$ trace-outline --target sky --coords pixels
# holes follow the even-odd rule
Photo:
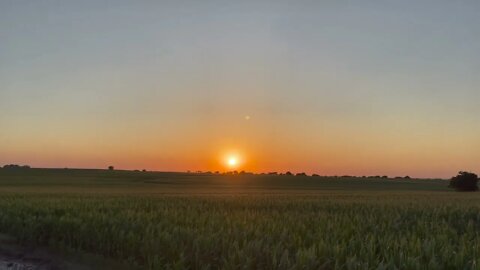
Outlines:
[[[283,171],[315,173],[326,175],[408,175],[416,177],[449,177],[461,170],[480,172],[480,2],[475,0],[332,1],[123,1],[49,1],[4,0],[0,2],[0,165],[13,163],[26,164],[36,167],[104,168],[113,164],[116,168],[170,171],[229,170],[228,159],[234,156],[238,159],[235,169],[258,172]]]

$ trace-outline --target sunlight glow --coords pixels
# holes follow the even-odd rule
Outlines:
[[[230,157],[228,161],[228,165],[231,167],[235,167],[237,164],[237,159],[234,157]]]
[[[241,155],[237,152],[230,152],[230,153],[223,155],[223,160],[222,162],[227,169],[230,170],[235,170],[241,168],[239,167],[243,167],[244,162],[243,155]]]

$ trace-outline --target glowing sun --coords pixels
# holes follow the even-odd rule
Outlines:
[[[231,167],[235,167],[238,163],[238,161],[236,157],[229,157],[228,161],[228,165]]]
[[[243,166],[244,161],[241,155],[240,155],[236,153],[234,154],[229,154],[225,155],[223,159],[223,163],[225,167],[232,170],[234,169],[238,169],[238,168]]]

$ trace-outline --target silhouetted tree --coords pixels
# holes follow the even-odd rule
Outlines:
[[[303,172],[301,173],[297,173],[296,176],[307,176],[307,174]]]
[[[406,179],[411,179],[411,177],[407,175],[408,176],[403,177]]]
[[[477,191],[478,189],[477,182],[478,184],[478,176],[473,173],[460,171],[458,175],[452,178],[451,178],[449,186],[450,188],[454,188],[457,191]]]
[[[319,177],[321,175],[316,174],[312,174],[312,177]]]
[[[30,169],[31,167],[27,165],[19,166],[21,165],[13,164],[7,164],[9,165],[4,165],[3,168],[6,169]]]
[[[285,175],[292,176],[293,174],[289,171],[288,170],[285,174]]]
[[[110,166],[109,165],[108,170],[114,170],[114,166]]]

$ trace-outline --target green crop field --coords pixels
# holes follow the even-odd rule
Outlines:
[[[28,170],[0,170],[0,233],[14,236],[22,243],[33,243],[58,249],[97,254],[118,261],[131,268],[146,269],[480,269],[480,193],[459,193],[449,190],[445,180],[405,180],[254,175],[222,175],[86,170],[62,170],[32,169]]]

